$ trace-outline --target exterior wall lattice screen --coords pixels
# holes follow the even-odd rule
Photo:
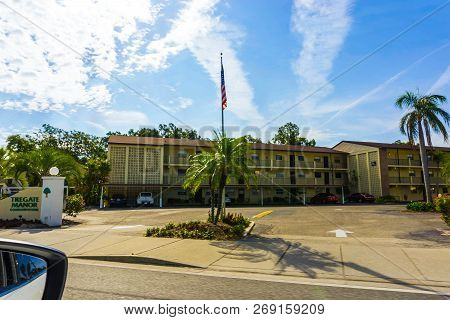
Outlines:
[[[110,174],[111,178],[110,183],[116,183],[121,184],[125,183],[125,175],[126,153],[126,147],[122,146],[110,146],[110,158],[111,172]]]

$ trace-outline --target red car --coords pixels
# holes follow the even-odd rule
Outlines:
[[[320,193],[311,198],[310,203],[315,204],[338,203],[338,199],[336,195],[329,193]]]
[[[372,195],[365,193],[353,193],[355,194],[351,194],[347,199],[348,202],[361,202],[359,203],[366,202],[373,202],[375,201],[375,197]]]

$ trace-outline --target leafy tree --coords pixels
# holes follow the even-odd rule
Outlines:
[[[80,176],[76,184],[76,192],[82,194],[85,201],[89,204],[96,204],[99,202],[101,190],[101,185],[107,183],[108,181],[110,166],[106,158],[93,158],[88,160],[84,167],[82,176]]]
[[[197,131],[193,129],[184,129],[180,127],[178,127],[174,124],[172,123],[167,124],[169,125],[164,124],[160,124],[159,127],[159,132],[161,136],[161,137],[168,138],[174,138],[179,139],[183,138],[190,139],[201,139],[201,135],[198,135]]]
[[[61,176],[65,176],[68,182],[73,182],[78,179],[81,172],[81,165],[69,154],[60,150],[46,147],[41,149],[36,149],[29,152],[18,154],[15,160],[14,172],[15,178],[24,173],[30,186],[37,186],[41,185],[41,178],[49,174],[49,169],[52,167],[58,167]]]
[[[130,136],[149,137],[161,137],[161,135],[158,129],[152,128],[142,128],[136,131],[134,129],[130,129],[128,132],[129,137]]]
[[[29,135],[23,136],[22,136],[18,134],[14,134],[16,135],[11,135],[7,137],[6,142],[7,143],[6,148],[10,151],[18,153],[23,152],[28,152],[35,149],[36,148],[36,144],[35,143]]]
[[[403,145],[408,144],[408,142],[404,142],[400,140],[397,140],[392,143],[394,144]]]
[[[412,146],[415,140],[419,139],[419,145],[426,195],[426,201],[430,203],[432,199],[428,166],[428,159],[426,151],[425,137],[429,146],[432,147],[431,136],[431,130],[443,136],[444,141],[448,141],[448,135],[446,127],[450,122],[450,115],[443,109],[438,106],[446,102],[446,97],[441,95],[422,95],[407,91],[397,99],[395,105],[401,110],[405,109],[409,112],[404,115],[400,120],[400,132],[408,137],[408,140]]]
[[[262,143],[262,140],[259,138],[254,137],[250,135],[245,135],[244,137],[247,142],[250,143]]]
[[[274,143],[290,145],[296,145],[315,146],[316,144],[314,139],[309,140],[306,138],[301,136],[299,126],[291,122],[289,122],[279,128],[273,139]]]

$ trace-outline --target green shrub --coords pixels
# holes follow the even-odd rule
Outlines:
[[[442,218],[447,225],[450,226],[450,197],[449,196],[445,197],[435,198],[434,202],[436,211],[440,212],[442,214]]]
[[[434,211],[435,209],[435,207],[433,203],[421,202],[409,202],[406,207],[408,210],[413,211],[423,212]]]
[[[388,195],[384,196],[381,196],[376,199],[375,203],[382,204],[397,202],[398,202],[395,197]]]
[[[250,222],[248,219],[242,217],[242,215],[227,215],[226,217],[230,223],[221,222],[216,225],[209,222],[195,221],[190,221],[177,224],[169,223],[162,227],[156,227],[148,228],[146,232],[146,237],[157,237],[182,238],[212,240],[235,240],[242,237],[246,228]],[[230,224],[235,222],[234,226]]]
[[[64,211],[66,213],[70,216],[76,216],[79,212],[83,211],[85,207],[85,203],[83,198],[82,195],[78,194],[74,194],[74,195],[67,196],[65,197],[66,205]]]
[[[250,225],[250,221],[248,218],[242,217],[244,216],[240,213],[227,213],[221,220],[222,223],[228,224],[232,226],[240,225],[244,225],[246,227]]]

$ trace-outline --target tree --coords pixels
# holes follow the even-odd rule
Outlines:
[[[262,140],[260,138],[256,138],[249,134],[244,136],[245,140],[249,143],[262,143]]]
[[[412,146],[415,140],[419,139],[419,146],[422,165],[422,169],[426,194],[426,201],[430,203],[432,199],[428,166],[428,159],[426,151],[425,137],[427,141],[428,146],[432,148],[431,135],[431,130],[438,134],[441,134],[446,142],[448,141],[448,135],[446,127],[450,122],[450,115],[438,106],[447,101],[446,97],[441,95],[422,95],[407,91],[395,101],[395,106],[402,110],[405,109],[409,112],[402,117],[399,124],[400,128],[400,132],[408,137],[408,140]],[[442,118],[443,122],[439,119]]]
[[[250,185],[251,181],[256,181],[256,177],[254,172],[248,165],[248,143],[244,137],[233,139],[222,135],[216,134],[216,138],[213,143],[213,150],[199,154],[192,157],[192,162],[186,173],[186,179],[183,187],[196,191],[203,181],[208,181],[210,187],[212,200],[211,205],[211,212],[210,220],[216,225],[223,211],[224,191],[231,178],[242,179],[248,188]],[[217,208],[214,214],[214,201]],[[217,191],[217,202],[215,199],[215,191]]]
[[[276,143],[290,145],[296,145],[315,146],[316,144],[315,139],[308,140],[307,138],[300,136],[300,130],[299,126],[291,122],[289,122],[279,128],[273,139],[273,142]]]
[[[0,182],[1,182],[11,174],[12,170],[12,163],[10,155],[10,153],[7,149],[3,148],[0,148]]]
[[[183,188],[188,189],[195,194],[203,182],[207,181],[208,183],[210,195],[210,208],[209,221],[214,221],[215,215],[215,207],[216,205],[215,200],[216,200],[215,196],[217,185],[216,165],[214,153],[210,152],[205,152],[197,154],[190,156],[190,165],[187,170],[185,179],[183,183]]]
[[[130,136],[149,137],[161,137],[159,130],[154,128],[142,128],[136,131],[134,129],[130,129],[128,132],[129,137]]]
[[[18,134],[14,134],[16,135],[11,135],[7,137],[6,142],[7,143],[6,148],[10,151],[18,153],[23,152],[28,152],[35,149],[36,145],[29,135],[22,136]]]
[[[76,183],[76,192],[82,194],[85,201],[89,204],[97,204],[99,200],[101,191],[101,186],[109,181],[108,180],[110,170],[110,166],[106,158],[93,158],[88,160],[83,170],[83,175],[79,177],[78,181]]]
[[[161,137],[168,138],[173,138],[180,139],[182,138],[195,140],[196,139],[201,139],[201,138],[200,134],[199,136],[196,130],[188,128],[184,129],[180,127],[177,127],[175,124],[171,123],[167,124],[169,125],[164,124],[160,124],[159,127],[159,132]]]
[[[41,184],[41,178],[49,174],[49,169],[52,167],[56,167],[59,169],[60,175],[66,177],[67,181],[72,182],[78,180],[81,172],[81,165],[69,154],[60,150],[46,147],[48,148],[37,149],[24,153],[18,154],[15,160],[14,173],[15,178],[24,173],[30,186],[37,186]]]
[[[244,137],[238,138],[227,138],[225,135],[216,133],[216,138],[214,141],[214,146],[213,151],[215,159],[215,181],[217,181],[217,187],[218,195],[216,216],[214,218],[214,223],[218,223],[219,217],[223,214],[224,192],[225,188],[231,177],[232,178],[239,179],[243,181],[247,188],[250,186],[251,181],[256,181],[255,171],[248,166],[248,153],[249,147],[247,142]]]

